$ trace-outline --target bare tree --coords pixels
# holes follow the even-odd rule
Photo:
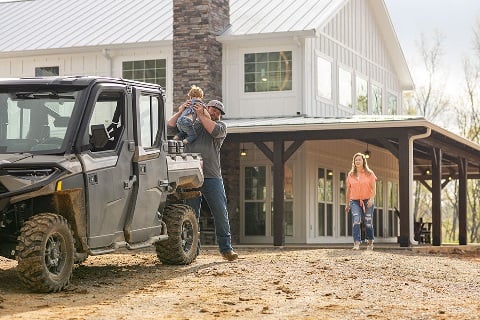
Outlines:
[[[432,122],[442,122],[440,116],[449,109],[449,97],[445,94],[444,87],[444,76],[442,72],[443,43],[444,37],[440,32],[436,31],[432,36],[421,34],[417,44],[423,68],[419,73],[423,75],[421,85],[417,84],[413,97],[411,95],[406,97],[410,102],[406,109],[411,115],[412,111],[411,103],[414,105],[415,113],[422,116]],[[414,216],[416,219],[423,218],[423,220],[431,220],[431,192],[422,185],[420,181],[417,181],[414,193]]]
[[[458,128],[464,137],[479,144],[480,140],[480,20],[478,20],[473,30],[473,38],[474,54],[469,58],[464,59],[465,90],[464,97],[457,105],[456,111]],[[480,205],[480,180],[469,180],[467,187],[467,230],[470,242],[478,242],[480,239],[480,215],[479,211]]]
[[[424,34],[421,34],[418,45],[426,77],[424,85],[417,86],[415,94],[415,103],[417,112],[431,122],[436,122],[441,114],[447,110],[449,106],[449,98],[445,95],[443,79],[445,78],[441,72],[441,62],[443,55],[443,45],[444,37],[440,32],[436,31],[432,37],[428,37]]]

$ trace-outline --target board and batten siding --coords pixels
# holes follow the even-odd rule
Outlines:
[[[295,39],[291,36],[283,39],[269,39],[232,42],[225,42],[223,45],[223,97],[226,108],[226,117],[231,118],[249,118],[274,117],[293,116],[303,114],[303,76],[304,60],[303,41]],[[292,51],[292,90],[281,92],[244,92],[244,58],[245,54],[267,52],[277,52],[280,51]]]
[[[352,87],[352,96],[355,97],[355,74],[367,80],[370,86],[373,83],[381,85],[382,91],[383,106],[386,105],[386,93],[389,92],[397,96],[397,104],[399,108],[402,104],[402,96],[398,79],[376,22],[367,0],[356,0],[350,2],[329,22],[321,30],[313,45],[314,62],[318,56],[332,58],[332,100],[328,101],[317,96],[308,114],[312,116],[328,117],[333,116],[348,116],[356,113],[355,106],[351,109],[338,106],[338,66],[345,66],[351,70],[353,78]],[[316,85],[315,72],[313,71],[311,84],[314,85],[313,92],[316,92]]]
[[[171,45],[158,46],[150,45],[142,47],[107,49],[98,48],[95,50],[89,50],[85,48],[79,52],[73,48],[70,50],[64,50],[50,54],[43,53],[36,55],[33,52],[28,55],[26,53],[14,58],[0,58],[0,77],[31,77],[35,76],[35,68],[40,67],[48,67],[59,66],[59,75],[66,76],[91,75],[93,76],[122,77],[122,63],[126,61],[160,59],[166,59],[167,71],[167,97],[171,97],[173,93],[172,70],[172,50]],[[167,99],[166,104],[166,111],[168,117],[171,113],[173,108],[171,99]]]

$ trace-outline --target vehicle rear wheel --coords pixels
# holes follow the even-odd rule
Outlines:
[[[176,204],[167,206],[164,211],[163,220],[167,227],[168,238],[169,239],[155,243],[157,256],[161,262],[165,264],[184,265],[192,263],[196,259],[198,252],[199,229],[198,224],[194,211],[190,206],[181,204]]]
[[[69,283],[72,275],[75,254],[74,243],[72,232],[66,219],[59,215],[51,213],[43,213],[34,216],[27,221],[20,230],[20,234],[17,239],[18,243],[16,249],[16,258],[18,262],[17,269],[17,273],[20,279],[29,287],[38,292],[55,292],[63,290]]]

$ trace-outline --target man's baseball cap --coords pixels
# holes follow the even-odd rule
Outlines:
[[[211,100],[207,103],[206,107],[210,107],[208,106],[214,107],[220,111],[222,115],[225,115],[225,110],[224,106],[221,101],[215,100]]]

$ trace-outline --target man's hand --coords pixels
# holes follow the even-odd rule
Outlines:
[[[208,113],[204,107],[199,103],[196,103],[193,107],[197,115],[197,116],[202,117],[203,115],[203,117],[207,116],[208,118],[211,118],[207,115]]]
[[[178,111],[180,114],[184,112],[183,111],[190,105],[190,100],[185,101],[183,104],[182,104],[179,106]]]

